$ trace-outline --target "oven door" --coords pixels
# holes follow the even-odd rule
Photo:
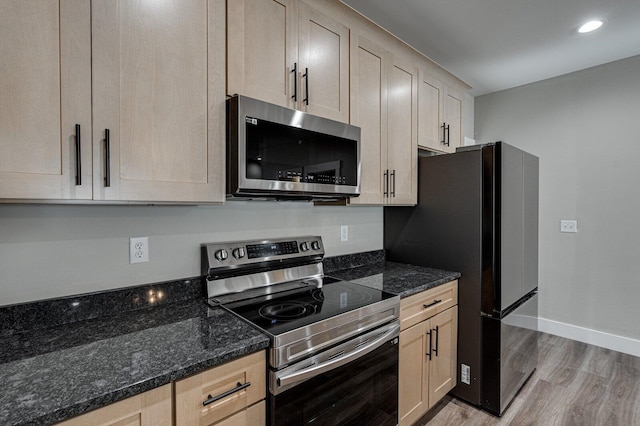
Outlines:
[[[270,373],[269,417],[271,425],[362,425],[363,423],[382,426],[395,426],[398,422],[398,338],[400,326],[395,322],[374,330],[279,371]]]

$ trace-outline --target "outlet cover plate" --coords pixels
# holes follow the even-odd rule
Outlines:
[[[560,232],[565,233],[576,233],[577,231],[577,220],[561,220],[560,227]]]
[[[148,237],[133,237],[129,239],[130,241],[130,264],[141,263],[149,262],[149,246]]]

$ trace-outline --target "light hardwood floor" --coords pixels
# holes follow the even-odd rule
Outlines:
[[[434,426],[441,425],[566,425],[587,426],[594,425],[629,426],[640,425],[640,358],[552,335],[541,333],[539,343],[539,357],[538,368],[516,397],[502,418],[495,417],[457,399],[447,396],[416,424]]]

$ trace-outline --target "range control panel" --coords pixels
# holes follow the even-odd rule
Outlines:
[[[293,260],[297,258],[305,258],[314,257],[320,259],[325,256],[321,236],[307,236],[299,237],[251,241],[240,241],[203,244],[202,249],[202,262],[203,272],[206,276],[219,268],[221,269],[245,267],[250,267],[255,264],[274,261]]]

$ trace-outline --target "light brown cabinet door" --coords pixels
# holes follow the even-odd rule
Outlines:
[[[444,86],[442,82],[421,70],[420,69],[419,88],[418,125],[418,147],[433,150],[445,151],[446,147],[444,140],[443,130],[442,126],[444,122]]]
[[[264,401],[262,401],[237,413],[215,424],[214,426],[264,426],[266,423],[266,405]]]
[[[417,203],[417,77],[417,68],[394,59],[388,74],[388,123],[387,166],[390,176],[388,204],[413,205]]]
[[[387,89],[388,53],[366,38],[356,34],[351,38],[350,59],[351,124],[361,127],[361,189],[360,196],[351,198],[349,204],[368,205],[366,204],[382,205],[384,201],[384,190],[383,171],[386,167],[387,161]]]
[[[463,93],[449,86],[445,87],[444,108],[444,121],[448,127],[447,139],[448,143],[445,150],[447,152],[455,152],[456,148],[463,145],[463,124],[462,120],[463,114]]]
[[[433,352],[430,364],[429,379],[429,409],[450,391],[456,384],[457,346],[457,311],[458,307],[455,306],[437,315],[430,320],[430,325],[433,338]]]
[[[181,425],[211,425],[252,405],[257,403],[265,398],[266,388],[266,375],[265,352],[261,351],[227,363],[187,378],[175,382],[175,390],[176,424]],[[230,393],[218,399],[214,399],[226,393]]]
[[[58,426],[172,426],[172,402],[171,383],[163,386],[112,404],[64,422],[58,424]]]
[[[215,20],[224,22],[224,0],[169,0],[158,2],[139,0],[93,0],[92,5],[94,188],[94,199],[134,201],[195,202],[224,201],[224,163],[222,143],[224,139],[224,61],[219,53],[224,47],[224,26],[218,28]]]
[[[90,3],[80,0],[45,1],[39,0],[4,0],[0,5],[0,105],[0,199],[91,199],[91,68]],[[80,150],[76,150],[76,124],[80,125]],[[80,170],[79,179],[75,179],[78,173],[77,162]]]
[[[349,117],[349,29],[343,25],[321,13],[301,0],[299,4],[299,52],[300,68],[297,73],[301,76],[299,83],[301,98],[298,105],[300,109],[316,115],[348,123]]]
[[[429,321],[424,321],[405,330],[400,333],[398,390],[399,404],[399,426],[411,425],[428,410],[429,396],[428,388],[429,372],[429,362],[427,354],[429,350]]]
[[[227,95],[241,94],[285,107],[293,108],[296,104],[294,98],[294,83],[298,77],[299,65],[294,73],[294,67],[298,62],[298,16],[296,0],[235,0],[227,2],[227,61],[228,65],[227,82]],[[296,87],[296,97],[300,98],[300,87]]]

